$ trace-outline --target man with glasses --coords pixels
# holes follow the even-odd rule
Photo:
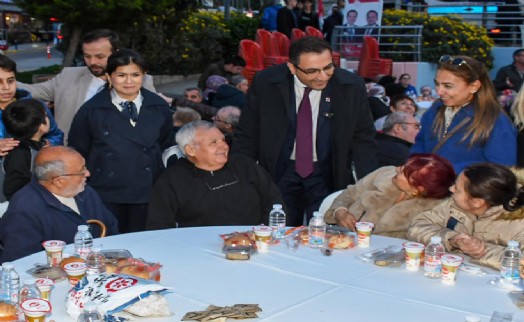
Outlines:
[[[101,221],[106,225],[108,235],[118,234],[118,224],[116,218],[108,211],[95,191],[86,184],[86,180],[90,173],[86,168],[84,158],[72,148],[61,146],[44,147],[37,155],[34,164],[34,176],[30,182],[16,193],[12,198],[6,213],[0,221],[0,243],[4,246],[0,254],[0,262],[11,261],[34,253],[43,250],[42,242],[48,240],[61,240],[73,244],[78,225],[85,225],[89,219],[96,219]]]
[[[288,210],[288,225],[296,226],[304,223],[303,215],[306,211],[308,220],[318,208],[325,196],[354,182],[352,171],[352,162],[355,168],[357,177],[361,178],[378,167],[375,132],[363,80],[354,74],[334,66],[330,45],[320,38],[305,37],[292,43],[289,52],[289,63],[273,66],[257,73],[248,95],[248,102],[246,108],[242,110],[239,127],[235,131],[233,151],[244,154],[256,160],[270,173],[280,189]]]
[[[225,106],[220,108],[215,116],[211,117],[215,125],[224,135],[229,146],[231,146],[233,138],[234,130],[238,127],[241,111],[238,107],[234,106]]]
[[[400,166],[405,164],[409,156],[409,152],[421,127],[417,119],[407,112],[396,111],[387,116],[384,123],[383,131],[377,133],[376,139],[379,150],[378,156],[380,167],[389,165]]]

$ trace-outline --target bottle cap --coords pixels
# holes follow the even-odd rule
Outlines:
[[[87,311],[96,311],[97,309],[97,305],[95,303],[91,302],[87,302],[84,306],[84,310]]]
[[[273,209],[279,210],[282,209],[282,205],[280,204],[274,204],[273,207]]]
[[[35,279],[29,278],[31,279],[25,279],[23,282],[23,284],[27,285],[36,284],[36,279]]]
[[[86,225],[79,225],[78,227],[78,231],[86,231],[90,228]]]
[[[510,247],[517,247],[519,246],[519,242],[514,240],[509,240],[511,241],[508,241],[507,245]]]
[[[440,236],[432,236],[431,239],[431,244],[434,244],[441,243],[442,240]]]
[[[2,268],[6,270],[9,270],[14,268],[14,265],[10,262],[5,262],[2,264]]]

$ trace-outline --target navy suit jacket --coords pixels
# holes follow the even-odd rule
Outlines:
[[[96,219],[102,221],[107,226],[107,235],[113,235],[118,234],[118,224],[116,219],[104,205],[94,190],[87,186],[84,191],[75,196],[80,215],[67,206],[63,204],[50,192],[33,178],[31,182],[15,193],[5,214],[0,221],[0,241],[4,248],[0,253],[0,263],[17,259],[39,251],[43,250],[41,243],[47,240],[62,240],[69,244],[74,242],[74,235],[76,234],[78,225],[86,225],[88,219]]]
[[[88,179],[88,184],[95,189],[105,202],[138,204],[148,203],[154,181],[164,168],[161,155],[163,150],[173,145],[172,124],[171,112],[166,102],[156,94],[142,88],[143,102],[138,116],[138,120],[135,126],[130,125],[129,117],[119,111],[112,103],[109,89],[105,89],[84,104],[75,116],[70,130],[68,143],[76,149],[85,159],[91,175]]]
[[[322,171],[333,185],[333,189],[342,189],[354,181],[351,170],[351,161],[355,162],[356,171],[359,178],[375,170],[378,166],[375,132],[363,80],[350,72],[336,68],[334,74],[322,92],[318,117],[316,143],[318,161]],[[258,161],[272,176],[275,181],[280,177],[292,152],[296,130],[296,107],[293,89],[294,78],[285,63],[265,69],[257,74],[248,93],[248,104],[242,112],[239,125],[235,132],[233,152],[245,154]]]

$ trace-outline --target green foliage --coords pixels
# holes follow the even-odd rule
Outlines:
[[[226,51],[227,55],[236,55],[238,50],[238,45],[242,39],[255,39],[256,31],[260,26],[261,20],[261,16],[254,17],[250,18],[245,15],[241,14],[232,14],[230,19],[225,22],[227,27],[230,31],[231,37],[230,42]]]
[[[491,49],[494,44],[493,40],[488,36],[485,28],[466,22],[460,17],[451,15],[452,16],[432,17],[425,13],[415,13],[402,10],[385,10],[383,14],[382,25],[388,26],[423,25],[422,38],[422,61],[431,62],[435,63],[443,55],[466,55],[474,58],[484,63],[488,68],[492,68],[493,57],[491,53]],[[390,57],[398,61],[411,60],[411,57]],[[386,41],[391,42],[396,42],[393,36]]]
[[[181,74],[185,75],[201,72],[209,63],[218,61],[227,56],[237,55],[239,40],[246,38],[253,39],[259,24],[259,20],[250,18],[240,14],[233,13],[230,20],[226,21],[222,13],[215,13],[204,11],[189,12],[186,17],[178,20],[173,16],[165,15],[149,20],[145,23],[135,28],[135,32],[131,34],[130,41],[134,44],[134,48],[141,53],[149,63],[150,73],[155,74]]]
[[[17,81],[30,84],[33,83],[33,75],[42,75],[57,74],[61,71],[61,66],[57,65],[51,65],[53,66],[45,67],[36,70],[24,72],[17,72],[16,77]]]

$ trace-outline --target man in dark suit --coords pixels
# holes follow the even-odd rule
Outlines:
[[[297,0],[285,0],[286,6],[278,10],[277,15],[277,30],[282,33],[286,35],[291,40],[292,30],[294,28],[298,28],[298,22],[297,17],[295,14],[294,9],[297,5]]]
[[[352,161],[359,179],[378,167],[375,132],[363,80],[357,76],[333,65],[331,49],[328,43],[319,38],[305,37],[292,43],[289,52],[289,63],[271,67],[257,74],[248,93],[248,103],[241,116],[239,126],[235,132],[233,151],[245,154],[255,159],[270,173],[280,189],[288,210],[287,224],[294,226],[302,224],[304,211],[311,217],[313,211],[317,210],[324,197],[334,191],[342,189],[354,181],[352,173]]]
[[[377,11],[373,10],[369,10],[366,15],[366,17],[367,25],[363,26],[365,27],[363,34],[365,36],[369,36],[374,37],[378,36],[379,32],[379,26],[377,23],[378,19],[378,15]]]

